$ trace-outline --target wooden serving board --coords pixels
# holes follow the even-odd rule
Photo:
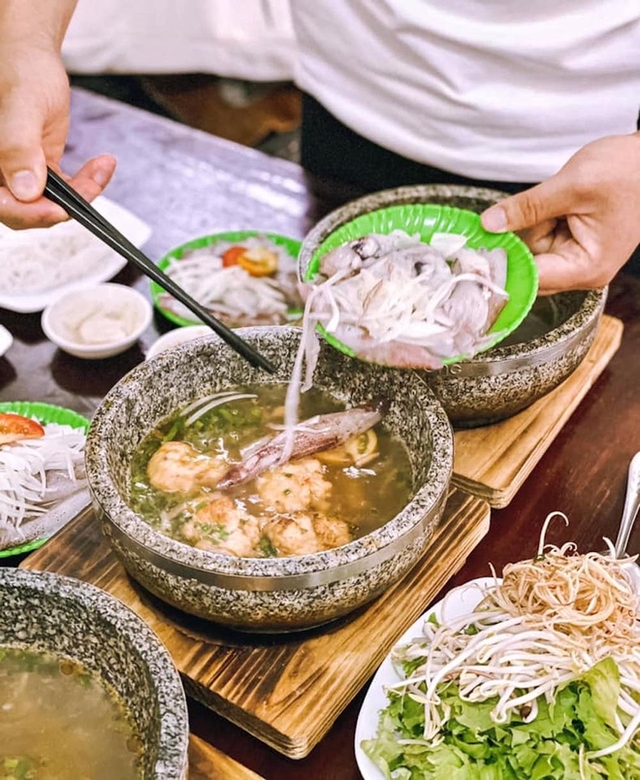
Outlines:
[[[248,769],[196,736],[191,735],[189,745],[189,780],[264,780],[261,776]]]
[[[603,371],[619,347],[623,330],[623,322],[606,314],[602,318],[591,347],[582,363],[560,386],[515,416],[495,424],[470,430],[457,430],[454,435],[455,453],[453,484],[461,489],[486,500],[492,506],[498,508],[505,507],[512,499],[580,402]]]
[[[25,569],[54,571],[93,583],[120,599],[148,623],[168,649],[180,671],[188,694],[290,758],[303,758],[322,739],[357,692],[365,684],[402,633],[422,614],[450,577],[460,569],[469,554],[489,530],[490,508],[485,501],[453,489],[429,550],[416,567],[378,599],[347,618],[324,627],[298,634],[265,636],[234,632],[206,621],[188,616],[162,603],[131,580],[113,554],[91,509],[85,512],[20,564]]]

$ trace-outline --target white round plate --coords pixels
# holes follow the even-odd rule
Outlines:
[[[31,313],[41,311],[63,294],[73,289],[98,284],[114,277],[126,265],[126,260],[114,251],[105,247],[104,258],[98,269],[89,274],[79,277],[68,283],[37,292],[18,294],[0,292],[0,307],[19,313]],[[94,207],[137,247],[141,247],[151,236],[151,227],[125,208],[101,195],[93,201]],[[14,231],[0,223],[0,245],[15,241],[24,244],[26,237],[33,236],[33,240],[42,245],[48,236],[55,237],[57,229],[69,223],[62,223],[49,228],[38,228],[22,231]],[[85,231],[84,227],[76,223],[77,231]]]

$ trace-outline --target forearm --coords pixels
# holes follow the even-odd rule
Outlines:
[[[26,44],[39,45],[59,51],[67,28],[78,0],[0,0],[0,47],[15,44]]]

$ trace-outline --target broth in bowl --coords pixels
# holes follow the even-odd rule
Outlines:
[[[310,554],[341,546],[365,535],[394,517],[409,500],[413,487],[411,464],[404,443],[383,426],[384,410],[380,404],[365,404],[349,408],[316,387],[300,395],[300,421],[289,440],[284,430],[286,384],[240,386],[191,403],[172,414],[143,439],[132,457],[131,506],[155,529],[176,540],[204,550],[244,557],[284,557]]]
[[[14,778],[22,780],[112,780],[140,780],[143,776],[140,759],[141,743],[125,705],[106,684],[77,661],[61,658],[51,653],[13,647],[0,647],[0,778]]]

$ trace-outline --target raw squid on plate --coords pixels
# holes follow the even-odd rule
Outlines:
[[[471,249],[466,246],[466,238],[460,235],[435,233],[429,245],[399,229],[387,235],[375,234],[351,241],[330,251],[321,258],[318,279],[306,288],[305,316],[321,323],[327,333],[352,350],[360,358],[385,365],[430,369],[440,368],[446,359],[458,356],[470,357],[493,341],[496,334],[487,335],[506,302],[507,254],[504,249]]]

